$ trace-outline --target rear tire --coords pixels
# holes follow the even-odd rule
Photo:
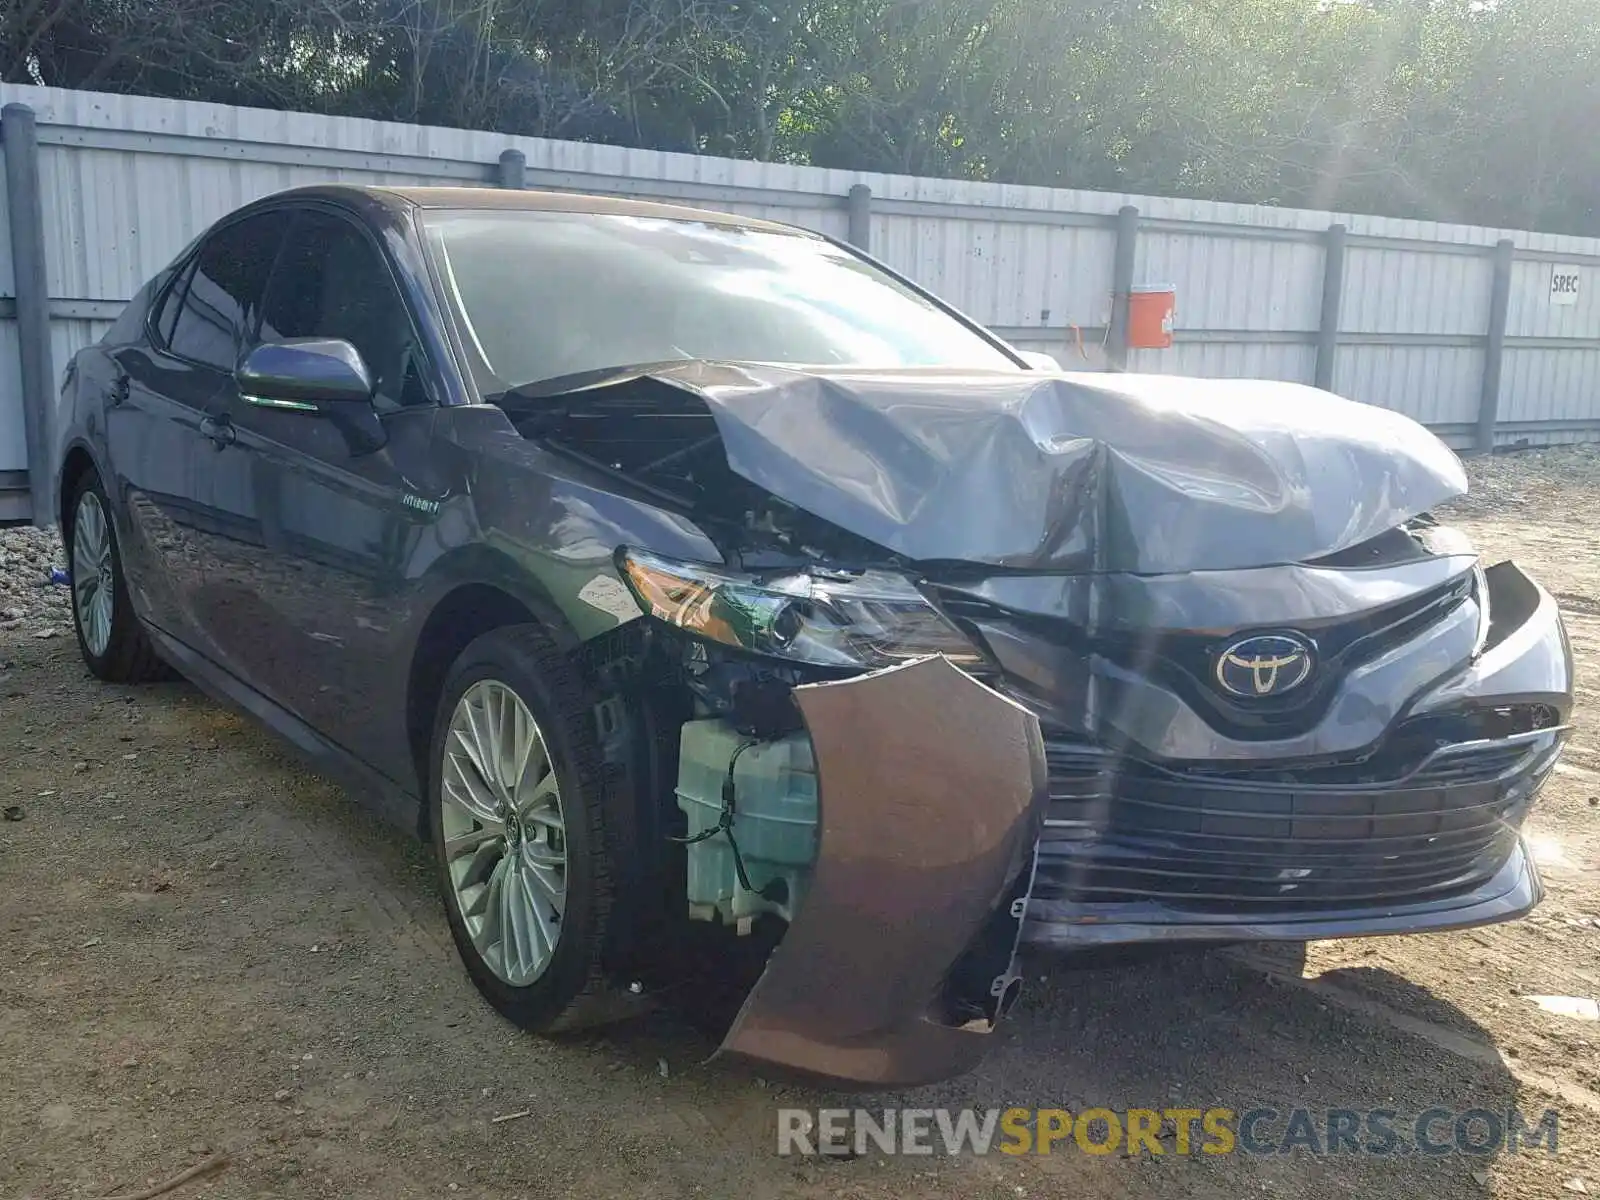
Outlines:
[[[469,975],[485,998],[508,1019],[534,1032],[556,1032],[598,1023],[620,1014],[608,991],[603,966],[616,894],[607,818],[618,811],[619,772],[604,762],[593,725],[594,704],[578,672],[535,625],[519,625],[498,629],[473,641],[449,669],[438,707],[430,749],[429,828],[450,930]]]
[[[82,656],[90,672],[100,680],[116,683],[139,683],[165,678],[171,673],[157,653],[133,609],[128,593],[111,507],[98,475],[91,471],[77,482],[67,507],[68,523],[64,533],[71,580],[71,595],[74,626]]]

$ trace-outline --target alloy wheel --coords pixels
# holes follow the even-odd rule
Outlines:
[[[79,627],[86,648],[96,659],[105,654],[111,641],[115,578],[115,571],[110,534],[105,512],[98,495],[93,491],[86,491],[79,501],[74,518],[72,534],[72,585]]]
[[[455,704],[445,740],[440,799],[445,861],[457,908],[477,954],[494,975],[510,986],[523,987],[538,979],[548,967],[559,939],[566,902],[567,862],[564,820],[557,777],[546,740],[526,705],[510,686],[488,678],[472,684]]]

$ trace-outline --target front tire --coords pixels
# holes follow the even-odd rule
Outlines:
[[[110,503],[98,476],[91,472],[79,481],[68,504],[69,523],[65,533],[70,574],[73,621],[81,654],[91,674],[104,681],[116,683],[138,683],[164,678],[168,673],[134,612],[128,593]]]
[[[499,629],[472,641],[449,670],[437,711],[430,755],[429,818],[436,867],[452,934],[467,971],[482,994],[502,1014],[524,1028],[544,1033],[574,1028],[608,1018],[603,963],[615,894],[606,817],[616,810],[616,774],[603,760],[592,724],[593,704],[576,670],[536,626],[524,625]]]

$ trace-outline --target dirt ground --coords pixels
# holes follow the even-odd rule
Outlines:
[[[33,534],[0,536],[0,712],[0,807],[18,806],[21,818],[0,823],[0,1198],[132,1194],[218,1154],[227,1165],[172,1195],[401,1198],[450,1196],[887,1197],[1561,1197],[1600,1192],[1600,1023],[1545,1013],[1528,995],[1600,996],[1600,676],[1600,457],[1565,452],[1512,455],[1472,466],[1477,492],[1453,514],[1493,560],[1514,555],[1561,598],[1579,659],[1578,732],[1530,824],[1550,894],[1530,920],[1458,934],[1313,944],[1305,962],[1269,946],[1094,970],[1035,956],[1021,1006],[979,1072],[944,1085],[855,1103],[938,1106],[1390,1108],[1412,1113],[1431,1107],[1560,1111],[1559,1152],[1435,1158],[1083,1155],[800,1160],[775,1155],[776,1109],[842,1100],[706,1060],[713,1046],[681,1014],[666,1010],[610,1033],[555,1044],[518,1033],[479,1001],[458,965],[421,850],[300,765],[268,735],[178,683],[137,689],[99,686],[87,677],[70,636],[61,589],[41,585],[51,555]]]

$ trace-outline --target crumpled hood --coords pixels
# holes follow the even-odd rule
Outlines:
[[[1290,382],[1075,373],[821,370],[689,362],[649,368],[648,377],[697,393],[710,408],[732,470],[783,500],[913,560],[955,560],[1021,570],[1161,573],[1260,566],[1314,559],[1361,542],[1466,490],[1460,461],[1435,436],[1407,417]]]

